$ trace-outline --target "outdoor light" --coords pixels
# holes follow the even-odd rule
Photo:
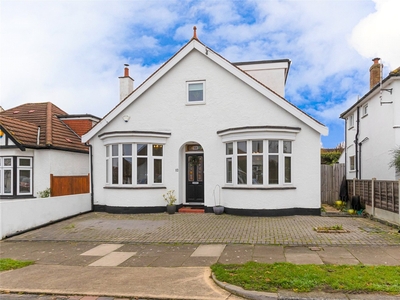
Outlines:
[[[124,122],[128,122],[130,118],[130,116],[128,115],[124,115],[123,118]]]

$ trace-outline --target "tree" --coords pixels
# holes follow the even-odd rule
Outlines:
[[[333,164],[337,163],[341,155],[341,153],[340,151],[324,152],[321,151],[321,164],[333,165]]]
[[[396,149],[394,149],[389,152],[391,152],[393,157],[392,158],[390,162],[389,161],[389,166],[390,168],[393,167],[395,168],[396,172],[400,172],[400,146]]]

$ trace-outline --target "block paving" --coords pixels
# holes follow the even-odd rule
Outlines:
[[[253,217],[226,215],[178,213],[171,215],[165,213],[151,214],[112,214],[97,212],[93,212],[82,215],[7,239],[13,241],[76,241],[116,243],[166,243],[211,244],[253,244],[302,246],[367,245],[373,246],[400,245],[400,236],[397,229],[366,218],[354,217],[293,216],[279,217]],[[341,224],[348,233],[317,233],[313,228],[318,227],[329,227]]]

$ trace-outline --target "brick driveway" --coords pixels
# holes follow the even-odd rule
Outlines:
[[[201,214],[186,214],[180,213],[169,215],[165,213],[151,214],[137,214],[127,215],[92,212],[13,237],[8,240],[15,241],[21,240],[28,241],[77,241],[100,242],[135,243],[195,243],[210,244],[217,243],[228,244],[232,243],[245,244],[290,245],[365,245],[381,246],[390,245],[400,245],[400,234],[393,228],[365,218],[349,217],[298,216],[276,217],[248,217],[227,215]],[[322,226],[332,226],[341,224],[349,233],[318,233],[312,228]]]

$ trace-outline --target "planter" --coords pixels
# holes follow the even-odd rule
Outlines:
[[[176,205],[168,205],[166,206],[167,210],[167,213],[170,214],[174,214],[176,211]]]
[[[224,206],[215,206],[214,205],[213,210],[216,215],[220,215],[223,214],[224,210]]]

